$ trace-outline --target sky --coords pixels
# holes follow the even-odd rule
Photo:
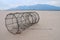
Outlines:
[[[12,8],[19,6],[24,6],[25,5],[29,6],[29,5],[42,4],[47,4],[60,7],[60,0],[0,0],[0,10],[2,10]]]

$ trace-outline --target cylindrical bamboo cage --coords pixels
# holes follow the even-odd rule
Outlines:
[[[32,25],[36,23],[38,23],[40,18],[39,19],[39,14],[36,12],[17,12],[15,13],[11,13],[7,14],[6,19],[5,17],[5,22],[7,30],[12,33],[15,34],[19,34],[24,30]]]

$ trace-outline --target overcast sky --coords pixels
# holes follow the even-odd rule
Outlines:
[[[26,6],[30,5],[41,4],[47,4],[51,5],[58,6],[60,7],[60,0],[0,0],[0,9],[5,9],[12,8],[18,6],[28,5]]]

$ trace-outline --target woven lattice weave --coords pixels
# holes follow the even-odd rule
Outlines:
[[[35,12],[18,12],[14,13],[11,13],[7,14],[7,15],[5,19],[6,29],[7,27],[8,31],[14,34],[20,34],[22,31],[36,23],[38,23],[38,22],[40,18],[39,19],[39,14]]]

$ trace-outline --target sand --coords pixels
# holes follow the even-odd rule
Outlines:
[[[16,35],[14,35],[9,32],[8,31],[5,25],[5,19],[6,15],[12,12],[12,13],[17,12],[25,12],[23,11],[0,11],[0,40],[60,40],[60,11],[35,11],[40,15],[40,19],[39,23],[36,24],[27,29],[20,34]]]

